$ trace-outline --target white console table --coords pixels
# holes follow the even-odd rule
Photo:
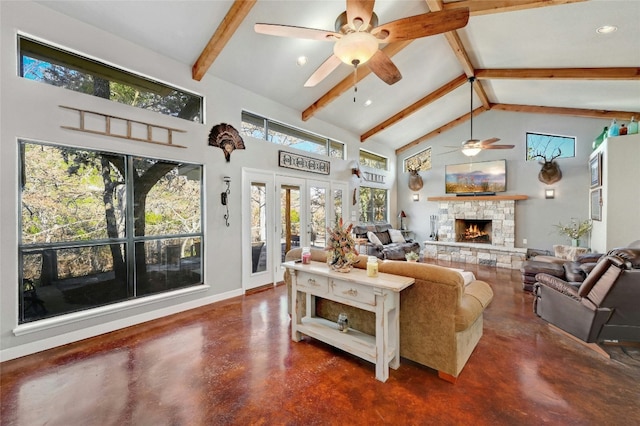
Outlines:
[[[306,265],[289,261],[282,265],[292,270],[292,339],[297,342],[302,338],[302,334],[312,337],[373,363],[376,365],[376,379],[385,382],[389,376],[389,365],[396,370],[399,366],[399,325],[400,291],[414,283],[413,278],[381,273],[375,278],[367,276],[366,270],[355,268],[349,273],[333,272],[325,263],[315,262]],[[338,329],[337,323],[315,316],[315,297],[320,297],[375,313],[376,328],[375,337],[350,328],[346,334]],[[298,293],[305,294],[306,300],[306,312],[302,312],[302,308],[298,300]]]

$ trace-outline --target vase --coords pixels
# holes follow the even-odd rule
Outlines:
[[[578,239],[572,239],[572,246],[577,247],[579,247],[580,243],[580,240]]]

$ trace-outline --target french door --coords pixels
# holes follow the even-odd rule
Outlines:
[[[282,281],[284,271],[281,265],[287,252],[293,248],[305,246],[324,249],[327,236],[327,227],[333,226],[343,215],[344,197],[347,191],[346,183],[306,179],[267,172],[243,170],[243,287],[245,291],[254,288]]]

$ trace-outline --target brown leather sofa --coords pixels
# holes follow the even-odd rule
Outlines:
[[[640,342],[640,268],[640,248],[628,248],[613,249],[606,255],[601,258],[582,283],[572,283],[542,272],[535,277],[537,281],[534,287],[534,312],[543,319],[587,343],[595,343],[607,340],[629,341]]]
[[[400,293],[400,356],[436,370],[440,378],[454,383],[483,334],[483,311],[493,299],[493,291],[485,281],[474,280],[466,285],[461,274],[451,269],[431,264],[389,260],[379,261],[379,272],[412,277],[415,278],[415,283]],[[331,301],[316,298],[316,315],[335,322],[340,312],[347,313],[350,327],[371,335],[375,335],[375,317],[372,313]],[[311,249],[312,261],[326,262],[326,251]],[[285,270],[284,278],[288,288],[289,314],[291,311],[291,275],[289,270]],[[286,260],[300,259],[301,249],[294,249],[286,254]],[[367,258],[361,255],[356,267],[366,269]],[[306,301],[304,297],[299,297],[297,303],[305,305]]]

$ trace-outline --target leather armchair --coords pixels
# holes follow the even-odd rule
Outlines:
[[[607,340],[633,341],[640,342],[640,266],[640,248],[620,248],[612,250],[606,255],[602,256],[583,282],[568,282],[557,277],[543,273],[536,275],[536,282],[534,286],[534,312],[543,319],[587,343],[595,343]]]

